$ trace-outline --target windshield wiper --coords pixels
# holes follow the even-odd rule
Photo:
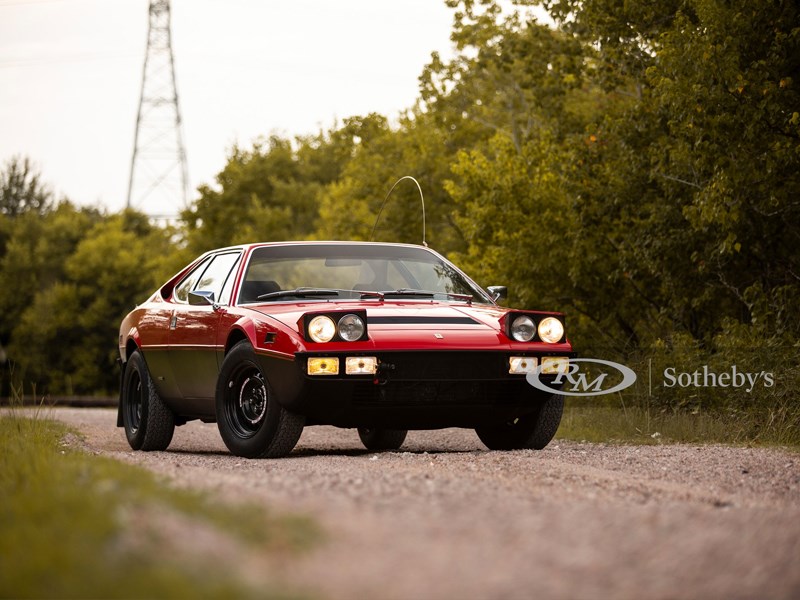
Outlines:
[[[408,296],[428,298],[432,298],[436,295],[442,295],[459,300],[465,301],[468,303],[472,303],[473,296],[469,294],[462,294],[446,292],[419,290],[406,288],[402,288],[391,291],[384,291],[381,293],[385,296]]]
[[[324,288],[301,287],[293,289],[277,291],[259,295],[257,300],[269,300],[287,297],[294,297],[303,298],[336,296],[340,294],[357,295],[361,298],[370,297],[380,298],[396,296],[424,298],[433,298],[437,295],[443,295],[454,299],[471,303],[473,299],[472,295],[404,288],[393,290],[380,291]]]
[[[301,298],[314,297],[337,296],[341,293],[358,294],[360,298],[367,297],[375,297],[382,298],[383,294],[380,292],[326,288],[314,288],[302,287],[289,290],[282,290],[260,295],[256,298],[260,300],[275,299],[285,297],[297,297]]]

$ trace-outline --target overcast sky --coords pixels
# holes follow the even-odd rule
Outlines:
[[[451,11],[439,0],[172,0],[172,42],[188,160],[191,200],[198,185],[211,182],[224,165],[227,152],[234,143],[249,147],[254,139],[274,133],[290,136],[315,132],[351,115],[377,112],[393,117],[413,104],[418,94],[418,77],[434,50],[450,57]],[[55,192],[81,204],[94,204],[115,212],[125,204],[148,25],[148,0],[0,0],[0,161],[4,164],[13,154],[31,157]]]

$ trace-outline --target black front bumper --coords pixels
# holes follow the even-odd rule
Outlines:
[[[307,358],[320,355],[297,354],[294,362],[264,359],[262,366],[278,400],[288,409],[306,416],[308,424],[326,424],[344,427],[381,427],[403,429],[426,429],[448,427],[474,427],[493,422],[503,422],[536,411],[549,395],[530,386],[523,375],[508,374],[508,352],[475,352],[407,351],[376,353],[380,364],[377,375],[340,375],[307,376]],[[345,355],[329,354],[323,356],[338,356],[343,369]]]

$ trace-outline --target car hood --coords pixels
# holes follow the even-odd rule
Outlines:
[[[390,302],[363,301],[350,303],[336,302],[318,302],[262,305],[250,308],[270,317],[299,332],[298,323],[305,313],[360,311],[367,310],[367,326],[370,340],[377,346],[391,345],[409,349],[413,347],[428,347],[432,344],[454,348],[474,349],[481,346],[497,348],[498,344],[507,345],[508,341],[501,330],[500,319],[509,310],[499,307],[430,301],[418,302]]]

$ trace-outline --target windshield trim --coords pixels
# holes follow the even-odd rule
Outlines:
[[[446,265],[460,275],[472,290],[472,303],[496,306],[497,304],[486,291],[464,272],[441,254],[427,247],[405,244],[389,244],[362,242],[293,242],[282,244],[274,244],[270,243],[254,245],[248,248],[246,259],[242,265],[235,297],[237,306],[253,306],[253,302],[241,302],[241,289],[253,258],[266,252],[272,258],[299,258],[334,257],[342,258],[353,257],[364,259],[365,250],[369,249],[369,258],[375,258],[376,251],[386,255],[387,259],[399,260],[427,255],[432,256]],[[335,298],[315,299],[305,298],[301,301],[329,302],[375,301],[375,298]],[[441,299],[437,298],[413,299],[418,302],[452,302],[461,303],[467,300],[450,297]],[[390,298],[384,300],[405,302],[413,300],[409,297],[399,298]],[[436,292],[437,296],[445,297],[448,292]],[[273,304],[284,301],[272,301]]]

